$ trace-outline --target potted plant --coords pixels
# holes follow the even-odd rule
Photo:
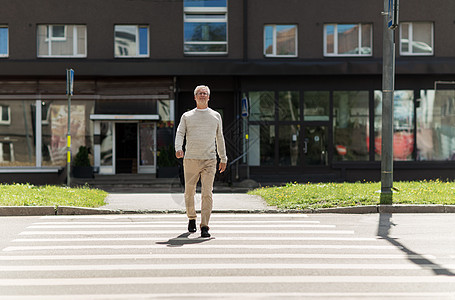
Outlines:
[[[93,169],[90,163],[89,154],[90,153],[88,148],[84,146],[80,146],[78,152],[75,157],[74,159],[73,170],[73,177],[78,178],[93,178]]]
[[[160,178],[172,178],[178,176],[178,169],[177,158],[175,157],[175,153],[173,145],[170,145],[159,148],[157,155],[157,163],[158,169],[157,176]]]

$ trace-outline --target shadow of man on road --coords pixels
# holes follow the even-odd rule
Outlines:
[[[166,245],[169,247],[181,247],[185,245],[193,244],[197,244],[201,243],[206,242],[212,239],[213,238],[201,238],[203,237],[190,238],[191,233],[190,232],[186,232],[174,238],[169,239],[168,241],[162,242],[156,242],[156,244]]]
[[[437,275],[455,276],[455,274],[449,270],[437,264],[426,258],[422,255],[411,250],[401,243],[396,239],[389,236],[391,228],[397,225],[392,222],[392,213],[380,213],[379,216],[380,217],[378,231],[378,235],[393,245],[406,254],[409,260],[419,266],[423,269],[429,269],[433,271]]]

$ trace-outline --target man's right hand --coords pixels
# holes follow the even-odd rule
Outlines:
[[[176,152],[176,156],[179,160],[179,158],[183,158],[184,156],[184,154],[183,150],[179,150],[177,151]]]

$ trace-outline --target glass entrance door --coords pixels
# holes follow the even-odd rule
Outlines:
[[[115,166],[116,174],[127,173],[125,174],[137,173],[138,169],[137,156],[137,133],[138,127],[137,123],[127,123],[115,123]]]
[[[156,123],[148,122],[139,123],[138,130],[139,141],[138,142],[138,156],[139,160],[138,169],[138,173],[156,173]]]
[[[278,166],[302,166],[306,167],[311,166],[326,166],[328,163],[328,126],[318,125],[305,126],[295,125],[281,125],[278,129]]]
[[[304,162],[305,166],[323,166],[328,165],[328,126],[305,126],[304,129],[303,148],[303,152]]]

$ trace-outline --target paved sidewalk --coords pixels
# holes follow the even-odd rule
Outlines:
[[[185,212],[185,205],[183,193],[150,193],[140,194],[130,193],[126,194],[122,193],[113,193],[108,195],[107,200],[107,205],[100,208],[102,209],[128,211],[154,211]],[[267,211],[276,210],[276,207],[268,206],[264,200],[258,196],[236,193],[213,193],[213,211],[216,212],[220,211],[224,212],[228,211],[237,212],[262,211]],[[201,196],[198,192],[195,197],[196,203],[196,209],[200,211]]]

